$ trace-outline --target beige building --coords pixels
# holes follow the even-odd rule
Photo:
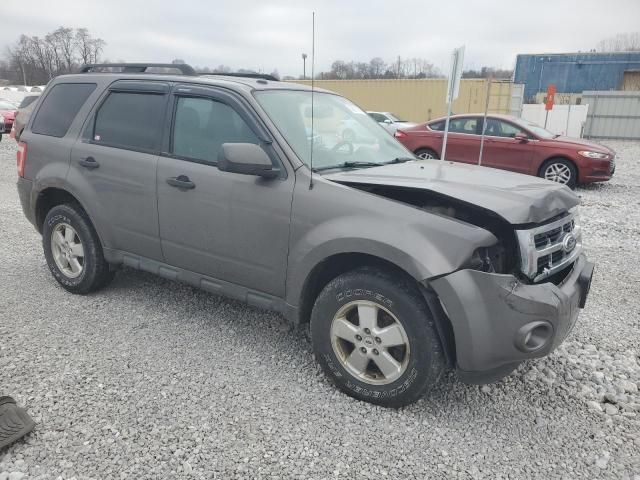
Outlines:
[[[355,103],[365,110],[374,111],[388,111],[407,121],[422,122],[446,115],[446,106],[445,99],[447,87],[447,79],[382,79],[380,80],[316,80],[315,86],[341,94]],[[453,105],[453,113],[469,113],[484,112],[488,85],[488,81],[483,79],[461,79],[459,96]],[[494,113],[519,113],[521,103],[521,90],[508,81],[492,81],[489,112]],[[311,80],[295,82],[310,85]]]

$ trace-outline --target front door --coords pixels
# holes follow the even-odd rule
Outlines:
[[[72,149],[68,183],[76,188],[78,196],[88,210],[106,248],[125,251],[158,260],[162,259],[159,236],[156,194],[156,171],[161,142],[163,122],[169,95],[169,85],[164,83],[141,81],[120,81],[114,83],[98,103],[96,109],[91,115],[81,138]]]
[[[233,95],[220,89],[188,86],[178,86],[174,90],[170,140],[166,154],[159,158],[157,182],[160,234],[165,261],[172,265],[276,296],[284,296],[289,234],[289,227],[294,178],[277,156],[266,132],[250,109]],[[223,143],[253,143],[261,145],[274,161],[274,166],[283,172],[282,178],[270,179],[221,171],[216,167],[218,154]]]

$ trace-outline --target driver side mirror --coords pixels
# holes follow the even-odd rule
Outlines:
[[[386,124],[392,124],[393,122],[389,119],[385,119],[384,122]]]
[[[521,143],[525,143],[528,142],[529,138],[526,134],[522,133],[516,133],[514,137],[514,139],[520,141]]]
[[[220,171],[249,175],[258,176],[269,179],[279,177],[280,171],[273,168],[271,160],[264,150],[259,145],[248,143],[224,143],[220,149],[218,155],[217,166]]]

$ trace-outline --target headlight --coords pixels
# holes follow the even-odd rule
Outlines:
[[[587,158],[600,159],[605,159],[610,158],[608,154],[590,151],[578,151],[578,154],[582,156]]]

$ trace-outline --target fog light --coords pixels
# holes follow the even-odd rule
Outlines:
[[[520,328],[516,334],[515,343],[516,348],[525,353],[532,353],[545,347],[551,339],[553,334],[553,327],[548,321],[537,321],[535,322],[531,322]]]

